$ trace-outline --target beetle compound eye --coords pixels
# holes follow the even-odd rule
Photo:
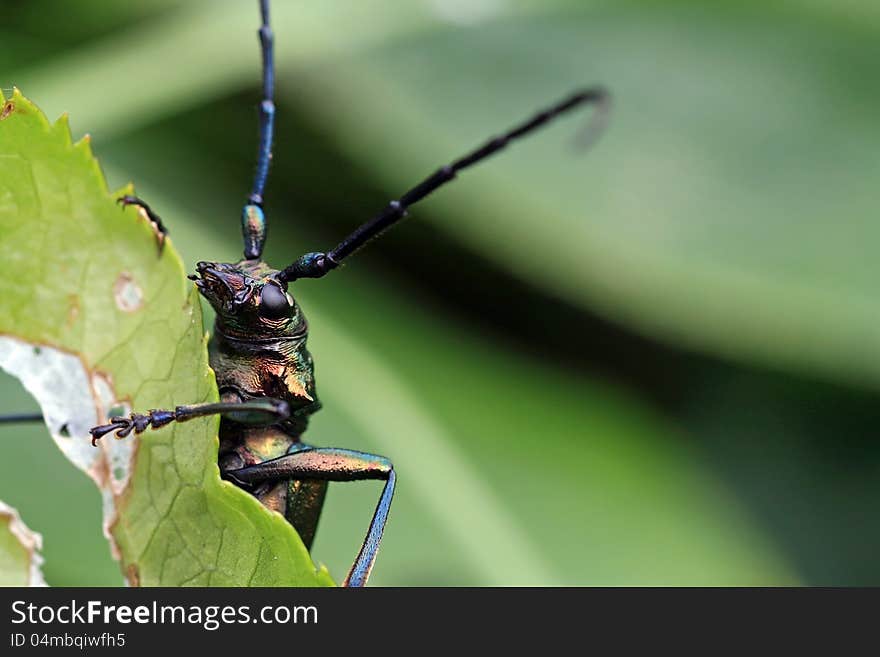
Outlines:
[[[271,284],[266,284],[262,289],[259,310],[262,316],[269,319],[279,319],[289,315],[291,306],[285,293],[278,286]]]

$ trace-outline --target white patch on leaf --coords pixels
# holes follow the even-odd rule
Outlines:
[[[113,287],[115,301],[118,308],[125,312],[135,312],[143,306],[144,300],[144,296],[141,289],[134,280],[133,276],[127,272],[122,272],[118,277]]]
[[[30,556],[30,563],[28,579],[28,587],[47,587],[41,568],[44,560],[40,552],[42,548],[42,536],[28,528],[22,520],[16,509],[0,501],[0,518],[7,518],[9,530],[18,540]]]
[[[45,422],[52,438],[65,457],[95,481],[102,493],[104,533],[110,542],[114,557],[119,558],[118,549],[109,530],[116,518],[116,498],[123,493],[129,482],[137,443],[135,439],[114,440],[112,434],[104,437],[96,447],[92,447],[89,429],[105,422],[110,414],[126,415],[131,411],[128,403],[117,400],[110,380],[105,375],[89,372],[80,358],[73,354],[42,345],[36,345],[8,336],[0,336],[0,368],[19,379],[41,407]]]

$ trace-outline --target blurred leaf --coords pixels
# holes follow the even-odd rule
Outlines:
[[[355,262],[320,282],[303,281],[290,286],[311,322],[310,343],[324,409],[311,420],[307,441],[369,450],[389,456],[396,464],[399,486],[373,582],[392,585],[421,584],[789,584],[798,580],[780,554],[721,483],[706,473],[698,451],[644,405],[604,384],[565,375],[523,354],[515,354],[445,321],[428,305],[399,288],[387,289],[388,281],[369,282]],[[233,181],[220,183],[221,162],[206,163],[193,154],[186,187],[140,185],[172,224],[176,241],[188,260],[235,258],[241,246],[217,236],[233,232],[190,216],[165,194],[185,194],[187,188],[213,190],[206,173],[220,190],[233,186]],[[332,487],[314,552],[334,570],[348,567],[377,496],[350,485]],[[267,248],[267,260],[277,264],[297,248],[279,215]],[[160,145],[166,157],[178,163],[182,157],[168,144]]]
[[[43,543],[40,535],[33,532],[23,523],[18,513],[15,509],[0,501],[0,586],[39,586],[45,584],[40,569],[42,558],[39,553]]]
[[[734,357],[860,383],[880,384],[880,360],[864,356],[880,349],[876,328],[880,317],[873,246],[880,241],[880,224],[875,220],[880,132],[873,110],[880,98],[880,82],[865,68],[880,56],[877,22],[829,21],[835,10],[790,4],[770,10],[761,5],[631,2],[513,17],[503,12],[467,29],[434,30],[315,66],[294,76],[281,67],[280,95],[311,110],[312,118],[339,148],[396,195],[443,163],[580,84],[603,83],[614,92],[615,109],[606,135],[585,159],[574,159],[568,146],[581,118],[574,118],[518,145],[480,170],[471,172],[411,214],[423,216],[493,262],[565,299],[672,342]]]
[[[871,111],[880,93],[864,63],[877,59],[878,13],[869,2],[837,8],[806,2],[768,8],[763,3],[627,2],[583,7],[574,2],[442,3],[407,6],[339,1],[311,5],[277,3],[274,20],[278,49],[279,94],[306,109],[342,149],[391,189],[401,191],[441,163],[577,85],[601,81],[614,91],[617,106],[609,131],[586,161],[573,160],[566,148],[571,126],[555,128],[458,182],[432,201],[438,226],[520,276],[541,284],[548,292],[669,341],[733,357],[854,382],[877,384],[880,368],[862,354],[873,346],[880,309],[872,299],[875,271],[868,246],[877,240],[872,189],[880,137]],[[16,72],[16,79],[44,91],[47,108],[72,109],[106,138],[255,83],[258,59],[254,38],[243,38],[241,25],[256,22],[255,6],[239,2],[195,3],[39,68]],[[103,83],[124,76],[137,80],[138,93]]]
[[[93,481],[81,471],[72,467],[62,452],[49,444],[49,434],[44,423],[17,426],[7,425],[0,430],[4,446],[4,455],[0,463],[0,495],[20,512],[32,526],[39,527],[44,540],[43,554],[45,559],[43,571],[50,586],[121,586],[124,581],[118,563],[112,558],[108,542],[102,534],[102,496]],[[36,402],[24,390],[20,381],[0,370],[0,413],[39,412]]]
[[[42,105],[48,114],[69,112],[102,139],[176,113],[237,89],[254,85],[260,61],[257,36],[259,24],[258,3],[235,0],[205,0],[183,4],[144,25],[135,22],[133,28],[105,38],[50,60],[46,65],[12,70],[0,85],[43,90]],[[275,46],[276,60],[287,72],[309,66],[311,62],[332,54],[352,53],[373,43],[382,42],[399,32],[409,33],[442,22],[429,6],[385,0],[338,0],[327,3],[272,3],[272,22],[278,32]],[[107,84],[107,80],[127,80],[126,85]],[[378,11],[384,19],[375,21]]]
[[[335,398],[360,429],[357,438],[394,457],[403,484],[411,477],[415,495],[430,489],[445,505],[433,511],[459,531],[467,525],[482,540],[486,510],[483,501],[460,486],[458,471],[423,448],[427,429],[400,416],[387,394],[397,389],[378,376],[374,365],[380,361],[440,422],[445,438],[482,477],[555,571],[555,583],[570,585],[735,584],[791,584],[798,577],[729,490],[706,470],[698,448],[645,405],[604,382],[567,375],[528,354],[496,348],[491,337],[438,321],[429,306],[383,291],[381,284],[351,284],[341,281],[321,293],[308,291],[310,306],[358,328],[358,339],[369,346],[357,357],[320,316],[313,324],[312,346],[320,367],[323,396],[329,409]],[[509,567],[493,584],[522,583],[522,574]],[[418,550],[418,532],[398,552]],[[396,558],[389,540],[385,559]],[[419,521],[396,516],[397,523]]]
[[[562,125],[463,178],[415,213],[459,237],[464,251],[449,254],[451,267],[478,250],[518,276],[536,280],[546,291],[670,339],[764,361],[833,372],[850,354],[840,349],[803,351],[782,339],[814,330],[801,306],[781,319],[774,308],[751,318],[741,310],[767,301],[763,269],[752,287],[734,299],[713,277],[726,261],[703,257],[675,230],[666,237],[664,221],[679,220],[706,240],[718,237],[680,201],[692,192],[702,213],[715,190],[680,188],[692,180],[658,156],[668,152],[680,158],[704,147],[720,160],[744,150],[744,124],[757,118],[746,95],[705,100],[687,81],[726,78],[717,53],[757,47],[753,61],[772,50],[752,28],[762,20],[731,4],[728,14],[692,16],[686,5],[646,12],[644,3],[615,3],[589,12],[557,15],[555,5],[532,3],[473,3],[491,10],[469,24],[437,3],[383,9],[383,3],[277,4],[280,105],[295,103],[357,166],[326,173],[326,180],[365,172],[390,194],[580,81],[603,81],[615,90],[618,108],[609,132],[586,161],[572,160],[564,149],[575,124]],[[378,583],[499,583],[549,581],[572,583],[784,583],[794,578],[776,550],[726,488],[707,473],[698,448],[639,401],[521,352],[462,323],[451,321],[392,278],[358,285],[354,266],[315,287],[302,285],[326,410],[317,416],[309,435],[321,442],[384,451],[399,465],[400,486],[374,581]],[[254,35],[240,36],[257,12],[249,3],[189,3],[185,10],[18,74],[44,92],[51,108],[70,108],[103,139],[160,121],[215,98],[227,100],[238,87],[256,88],[258,60]],[[252,127],[226,123],[185,150],[135,150],[137,168],[175,169],[175,175],[144,188],[190,259],[238,256],[239,245],[212,239],[215,231],[233,235],[238,200],[228,203],[228,188],[244,188],[246,180],[212,175],[231,163],[218,157],[231,130],[253,133]],[[348,567],[376,499],[362,487],[333,487],[314,551],[335,570]],[[276,220],[269,246],[276,260],[298,252],[305,240],[285,238]],[[735,321],[762,326],[784,321],[764,345],[762,334],[739,331]],[[309,158],[294,136],[276,158]],[[319,227],[331,218],[293,213],[288,222]],[[522,307],[523,318],[540,333],[557,328]],[[782,19],[765,31],[785,36],[803,27]],[[198,222],[166,201],[169,197],[198,210]],[[704,297],[710,313],[693,312],[695,290]],[[285,197],[285,184],[271,184],[273,204]],[[701,26],[707,29],[704,45],[694,41]],[[748,73],[763,79],[762,60]],[[107,80],[137,80],[122,89]],[[516,8],[529,6],[534,15],[517,16]],[[720,132],[706,138],[707,120]]]
[[[785,550],[793,567],[813,586],[877,586],[880,582],[876,559],[880,545],[880,525],[876,521],[876,510],[880,504],[880,446],[876,428],[880,418],[876,394],[858,393],[840,387],[734,370],[709,370],[696,380],[695,393],[687,404],[683,419],[690,431],[702,437],[702,448],[714,470],[751,510],[757,524],[772,531],[777,544]]]
[[[0,71],[14,72],[41,60],[77,49],[87,43],[92,43],[136,23],[147,21],[179,0],[130,0],[124,3],[109,3],[104,0],[81,0],[77,2],[75,15],[71,14],[69,3],[64,0],[5,0],[3,7],[3,47],[0,51]],[[16,83],[14,79],[0,80],[4,85]]]
[[[315,585],[331,583],[326,570],[317,570],[292,527],[280,515],[268,511],[256,499],[218,478],[216,418],[193,421],[124,441],[103,440],[100,450],[90,447],[87,429],[115,412],[110,407],[129,405],[138,410],[217,400],[217,389],[208,362],[197,294],[184,278],[182,264],[170,244],[158,257],[156,241],[148,222],[134,211],[120,212],[85,139],[72,145],[65,117],[51,126],[43,114],[17,91],[9,101],[0,96],[0,138],[5,148],[0,164],[0,250],[4,255],[0,277],[2,366],[17,374],[42,405],[54,439],[72,461],[96,480],[105,497],[105,525],[130,583],[149,585]]]

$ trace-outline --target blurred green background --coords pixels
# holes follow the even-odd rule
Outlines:
[[[589,155],[578,157],[569,143],[584,117],[566,119],[469,173],[412,212],[411,219],[329,277],[292,287],[312,323],[310,343],[325,409],[313,419],[307,441],[385,453],[398,466],[399,488],[372,583],[377,585],[634,584],[880,584],[880,440],[880,295],[876,295],[880,161],[880,78],[880,8],[876,3],[479,0],[274,2],[277,51],[278,136],[266,204],[271,227],[266,259],[280,268],[305,251],[326,249],[428,172],[578,86],[601,82],[613,91],[616,106],[607,132]],[[240,253],[238,214],[250,184],[255,151],[259,71],[256,1],[78,0],[3,0],[0,88],[19,87],[51,117],[68,110],[75,137],[88,132],[113,188],[129,180],[164,218],[189,268],[199,259],[236,260]],[[39,427],[4,428],[0,496],[44,535],[47,579],[53,585],[119,584],[122,580],[100,533],[100,499],[91,482],[67,464]],[[332,486],[313,554],[341,580],[360,544],[380,488],[376,483]],[[0,380],[0,411],[34,408],[17,381]]]

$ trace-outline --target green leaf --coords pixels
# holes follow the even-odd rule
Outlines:
[[[298,536],[281,516],[264,508],[256,499],[219,478],[217,463],[217,418],[198,420],[121,441],[103,440],[100,449],[90,448],[87,429],[122,408],[142,410],[218,399],[216,385],[207,360],[206,340],[197,293],[185,278],[181,261],[170,242],[160,254],[152,227],[137,211],[119,209],[91,152],[88,138],[72,144],[65,115],[51,126],[42,113],[16,90],[11,99],[0,102],[0,250],[4,255],[0,269],[0,363],[19,377],[42,405],[52,436],[63,452],[98,483],[105,499],[105,531],[130,583],[145,585],[323,585],[332,583],[325,569],[316,569]]]
[[[30,530],[23,522],[15,509],[0,501],[0,586],[45,586],[41,571],[42,558],[39,553],[42,546],[42,539],[40,535]]]

